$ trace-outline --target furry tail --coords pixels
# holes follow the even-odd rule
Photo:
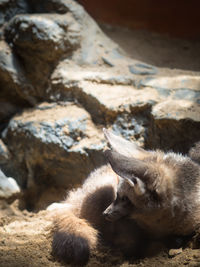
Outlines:
[[[79,218],[72,213],[68,211],[62,210],[62,212],[57,213],[55,217],[54,224],[54,232],[53,236],[52,249],[53,255],[57,257],[59,260],[76,265],[83,265],[87,264],[90,255],[90,251],[97,247],[98,231],[93,228],[86,220]]]

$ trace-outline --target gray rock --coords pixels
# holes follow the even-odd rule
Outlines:
[[[187,100],[196,101],[200,100],[200,91],[197,91],[186,88],[180,88],[175,91],[173,95],[173,99],[180,99],[178,100],[182,99]]]
[[[102,59],[104,62],[106,64],[111,67],[114,67],[114,63],[111,62],[108,58],[104,57],[102,57]]]
[[[7,199],[15,196],[15,195],[20,193],[20,189],[18,185],[14,179],[10,177],[6,177],[4,173],[0,170],[0,199]]]
[[[5,30],[5,36],[7,41],[13,48],[16,54],[23,60],[23,64],[26,70],[26,75],[30,81],[31,81],[35,88],[34,96],[38,98],[44,97],[44,91],[47,93],[49,85],[48,84],[48,79],[49,75],[61,57],[65,54],[71,54],[73,50],[77,48],[79,44],[78,36],[74,34],[70,35],[71,33],[70,29],[72,22],[71,17],[65,17],[64,19],[58,15],[20,15],[14,17],[7,26]]]
[[[11,116],[17,112],[22,108],[31,105],[35,102],[31,95],[32,90],[32,86],[27,80],[24,72],[18,59],[12,52],[10,48],[4,41],[0,41],[0,87],[1,88],[0,93],[0,131],[8,121]]]
[[[7,0],[1,0],[0,3],[0,28],[8,21],[16,15],[19,14],[28,13],[30,10],[29,6],[26,0],[11,0],[13,1]]]
[[[160,148],[166,150],[171,150],[179,152],[187,153],[188,151],[195,142],[199,141],[200,131],[200,105],[194,102],[186,100],[167,100],[154,106],[152,110],[152,121],[151,126],[148,132],[147,145],[152,148]]]
[[[146,77],[140,80],[140,87],[151,87],[155,88],[156,87],[166,89],[173,89],[173,90],[185,88],[193,90],[199,90],[200,88],[200,78],[198,74],[199,73],[191,73],[180,73],[177,71],[170,70],[172,71],[167,70],[167,74],[159,75],[156,77]]]
[[[159,94],[160,95],[164,97],[169,97],[171,95],[172,91],[172,90],[160,87],[154,87],[157,91]]]
[[[30,2],[31,10],[41,14],[23,14],[14,16],[6,26],[4,32],[5,38],[11,47],[14,53],[12,57],[16,55],[20,60],[21,65],[24,67],[26,79],[32,83],[28,91],[20,88],[19,89],[20,94],[25,95],[33,105],[40,101],[49,99],[52,90],[49,80],[51,74],[61,59],[68,59],[72,64],[81,65],[83,64],[96,65],[104,63],[106,65],[104,58],[108,58],[109,63],[112,56],[117,54],[117,60],[119,60],[120,50],[117,45],[107,38],[103,33],[98,26],[79,4],[73,1],[68,0],[64,1],[44,1],[41,5],[41,1],[34,1]],[[111,59],[114,65],[116,64],[116,55],[115,58]],[[62,14],[55,14],[55,11]],[[48,13],[54,13],[54,14],[47,14]]]
[[[158,73],[158,69],[155,67],[147,64],[141,63],[137,63],[133,65],[129,65],[129,70],[132,74],[143,75],[154,75]]]
[[[69,68],[69,63],[62,63],[58,67],[52,75],[51,79],[52,85],[52,100],[57,101],[55,100],[67,99],[78,100],[82,105],[91,115],[94,121],[98,123],[113,123],[118,114],[127,113],[131,113],[138,110],[148,110],[153,105],[158,102],[161,98],[166,99],[158,94],[157,90],[150,88],[143,90],[139,90],[132,86],[133,81],[129,75],[119,75],[119,70],[110,68],[107,70],[99,68],[98,70],[91,68],[83,69],[74,65]]]
[[[17,175],[16,179],[23,188],[30,189],[33,187],[49,185],[61,186],[66,188],[70,185],[74,185],[80,183],[88,174],[95,167],[104,162],[104,159],[102,151],[105,144],[103,140],[102,133],[98,131],[92,122],[88,113],[81,108],[73,104],[65,104],[53,106],[46,103],[38,106],[38,108],[24,111],[21,115],[16,116],[11,120],[7,129],[4,133],[3,138],[13,158],[13,164],[12,168],[16,171]],[[41,109],[44,104],[46,109]]]

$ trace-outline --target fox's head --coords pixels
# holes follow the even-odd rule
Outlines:
[[[117,198],[104,212],[105,217],[109,220],[116,220],[123,216],[128,215],[137,220],[143,220],[144,223],[155,224],[155,220],[167,220],[176,216],[176,212],[180,213],[182,209],[184,214],[186,206],[187,198],[193,191],[197,180],[200,174],[200,168],[188,157],[173,153],[164,153],[160,151],[147,151],[141,148],[134,143],[128,141],[104,129],[105,136],[111,146],[111,150],[107,150],[105,153],[108,160],[112,168],[118,177],[118,181]]]

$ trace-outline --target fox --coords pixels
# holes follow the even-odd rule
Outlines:
[[[146,236],[159,238],[163,238],[169,236],[187,236],[193,234],[200,224],[200,142],[189,151],[188,155],[184,155],[172,152],[164,152],[160,150],[146,150],[142,148],[135,143],[127,140],[106,129],[103,129],[105,137],[110,147],[104,152],[107,160],[107,164],[92,172],[81,187],[70,191],[65,201],[61,203],[51,205],[48,209],[54,213],[52,251],[56,258],[62,261],[76,265],[84,265],[88,262],[91,252],[98,248],[99,244],[104,241],[111,245],[118,247],[125,253],[133,255],[140,248],[145,244],[140,241]]]

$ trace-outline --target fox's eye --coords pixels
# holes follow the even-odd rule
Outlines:
[[[124,196],[120,199],[124,202],[128,202],[129,201],[128,197]]]

